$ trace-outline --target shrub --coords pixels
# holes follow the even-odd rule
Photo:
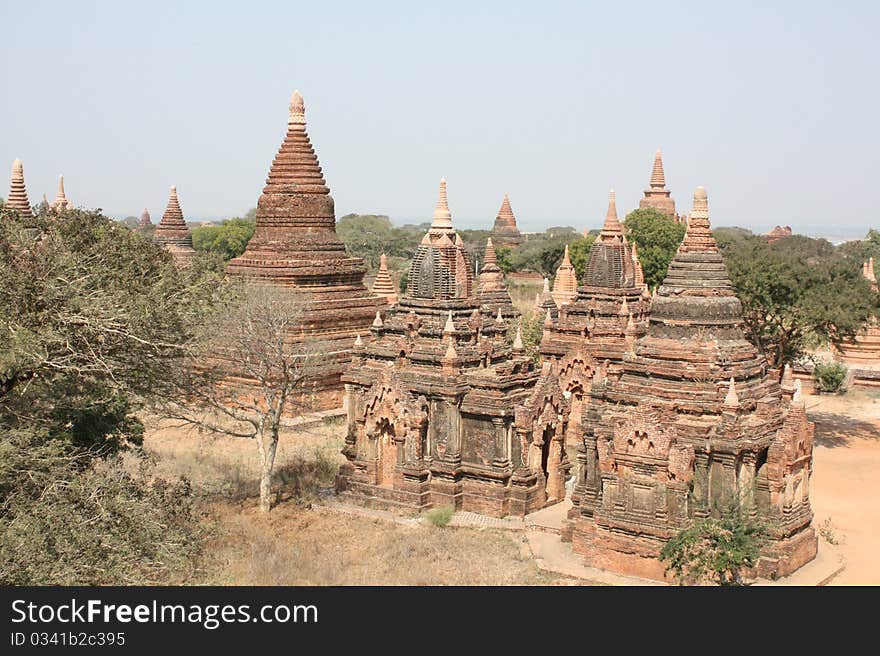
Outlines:
[[[93,455],[55,440],[44,440],[32,435],[2,435],[0,441],[0,491],[3,497],[0,519],[0,585],[126,585],[186,582],[193,577],[203,538],[188,481],[181,479],[174,483],[153,477],[145,459],[136,473],[128,470],[119,456],[97,461]]]
[[[660,553],[661,560],[668,562],[666,572],[672,571],[680,584],[696,584],[707,582],[723,585],[743,585],[742,570],[754,566],[759,559],[761,549],[768,539],[770,528],[765,521],[752,517],[737,505],[733,504],[720,518],[709,518],[697,520],[666,543]]]
[[[818,391],[833,393],[845,391],[843,387],[847,377],[848,369],[845,364],[838,362],[820,362],[815,364],[812,375],[815,386]]]
[[[430,523],[439,528],[445,527],[451,519],[455,509],[451,506],[447,506],[441,508],[433,509],[427,513],[426,517]]]

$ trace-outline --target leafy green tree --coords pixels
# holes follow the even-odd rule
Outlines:
[[[95,212],[73,210],[60,213],[41,212],[24,222],[17,212],[0,209],[0,495],[4,499],[0,522],[0,584],[73,584],[175,582],[179,565],[189,563],[200,542],[187,484],[168,484],[144,470],[132,473],[115,454],[127,449],[137,455],[144,428],[135,413],[154,388],[173,375],[182,352],[211,307],[223,276],[200,258],[181,271],[160,245]]]
[[[747,336],[766,356],[773,366],[780,367],[803,356],[817,340],[839,344],[843,339],[852,338],[878,306],[878,297],[861,274],[861,268],[850,259],[838,253],[829,242],[796,235],[772,244],[758,237],[740,237],[729,240],[723,234],[718,244],[722,249],[733,286],[744,305],[744,322]]]
[[[337,223],[337,232],[352,256],[363,258],[370,269],[375,271],[378,267],[380,256],[384,253],[389,256],[411,258],[424,234],[415,227],[405,226],[399,229],[393,226],[389,217],[382,215],[364,215],[350,214],[342,217]]]
[[[720,518],[708,518],[695,520],[692,525],[679,533],[666,543],[660,552],[660,559],[667,562],[666,572],[672,572],[680,584],[697,584],[707,582],[724,586],[743,585],[743,569],[754,567],[760,557],[762,548],[769,539],[770,528],[767,522],[753,516],[734,502]]]
[[[511,247],[505,246],[498,246],[496,249],[496,256],[498,265],[505,274],[510,273],[513,269],[512,258],[511,260],[512,252]]]
[[[247,245],[255,230],[255,221],[245,218],[233,218],[224,220],[220,225],[201,226],[194,228],[192,232],[194,248],[198,251],[212,253],[222,257],[223,261],[228,261],[243,254]]]
[[[625,227],[629,239],[637,244],[638,257],[643,269],[645,280],[650,290],[660,285],[665,277],[668,267],[684,237],[686,226],[676,222],[655,208],[636,209],[625,218]]]

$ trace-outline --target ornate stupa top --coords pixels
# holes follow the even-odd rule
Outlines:
[[[610,241],[614,239],[623,240],[623,227],[618,218],[616,204],[616,195],[613,189],[609,191],[608,206],[604,223],[600,235],[601,241]]]
[[[656,152],[650,183],[650,188],[658,190],[664,190],[666,185],[661,152],[659,148]]]
[[[430,230],[432,232],[443,231],[450,232],[454,231],[451,213],[449,208],[447,196],[446,182],[446,178],[441,178],[440,183],[438,200],[434,211],[433,218]]]
[[[304,101],[301,93],[297,90],[295,90],[292,95],[289,107],[289,124],[300,124],[305,125],[305,114]]]
[[[690,215],[684,239],[679,249],[680,252],[706,251],[717,251],[718,247],[710,228],[707,195],[705,190],[702,186],[698,186],[694,194],[693,209]]]
[[[59,182],[58,191],[52,207],[58,210],[68,209],[72,209],[73,205],[66,196],[64,186],[64,179],[63,175],[59,175]]]

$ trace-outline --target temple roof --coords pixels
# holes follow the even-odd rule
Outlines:
[[[666,183],[661,151],[659,148],[656,152],[650,182],[650,186],[652,189],[665,190]]]
[[[604,224],[599,236],[593,244],[584,278],[584,283],[586,287],[623,289],[636,287],[636,274],[631,252],[625,238],[623,227],[617,216],[615,192],[611,190]]]

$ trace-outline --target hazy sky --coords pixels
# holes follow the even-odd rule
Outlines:
[[[604,215],[608,189],[615,188],[621,213],[636,206],[648,182],[655,150],[662,147],[668,183],[679,208],[689,211],[695,185],[706,186],[714,225],[741,225],[761,232],[781,223],[805,233],[862,236],[877,220],[880,165],[879,2],[480,2],[160,2],[57,2],[0,0],[3,27],[0,120],[0,160],[8,170],[14,158],[22,158],[31,202],[54,197],[58,173],[64,173],[68,196],[77,205],[100,207],[115,217],[136,214],[146,205],[157,221],[166,204],[168,185],[177,184],[185,216],[191,220],[239,215],[256,204],[272,159],[284,135],[290,93],[297,87],[305,97],[308,127],[336,203],[337,212],[388,213],[397,223],[430,219],[440,176],[446,176],[456,226],[489,228],[507,191],[522,230],[541,230],[552,225],[599,226]]]

